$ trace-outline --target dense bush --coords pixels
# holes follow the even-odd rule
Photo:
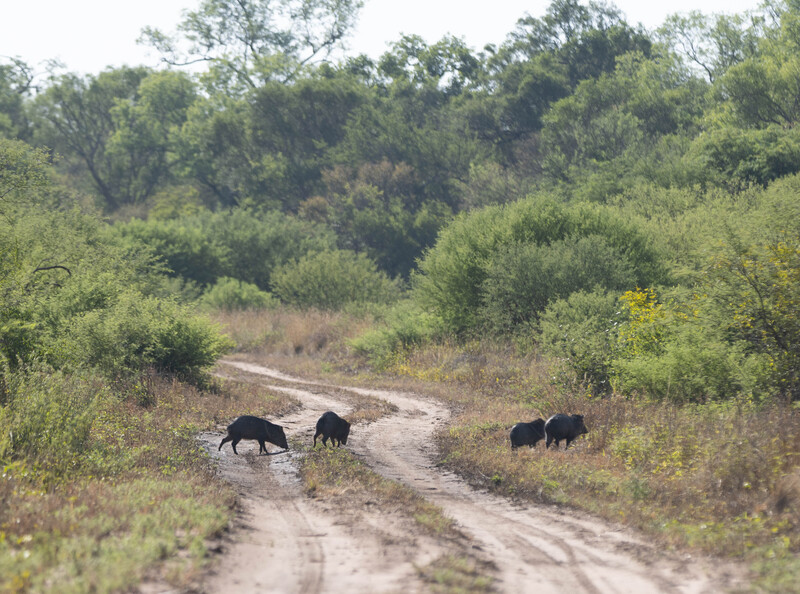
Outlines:
[[[228,277],[220,277],[214,285],[207,289],[198,302],[208,307],[227,311],[249,309],[263,309],[275,306],[279,303],[270,293],[260,290],[256,285]]]
[[[527,259],[528,263],[537,262],[550,250],[576,251],[582,253],[602,244],[600,253],[578,260],[563,263],[559,272],[565,279],[582,278],[573,285],[575,289],[590,288],[594,273],[589,268],[592,258],[602,258],[613,286],[618,287],[632,284],[646,286],[665,279],[664,264],[646,234],[612,208],[585,204],[565,205],[545,196],[537,196],[502,207],[491,207],[460,216],[441,232],[436,245],[428,251],[419,264],[420,272],[415,279],[415,296],[443,319],[448,329],[457,333],[482,328],[488,287],[498,296],[498,309],[503,308],[503,299],[511,301],[535,281],[536,272],[531,272],[532,278],[526,279],[527,270],[520,270],[515,281],[520,289],[514,290],[503,286],[509,276],[517,275],[515,259]],[[529,307],[540,313],[546,305],[547,297]],[[498,310],[501,325],[515,322],[515,313],[510,319]],[[486,283],[494,270],[497,280]],[[544,258],[553,261],[557,258],[554,253]],[[563,290],[568,292],[570,280],[565,282]],[[539,251],[521,246],[540,246]],[[566,296],[555,290],[552,297]],[[537,314],[525,313],[530,318]],[[619,254],[619,263],[613,260]]]
[[[603,237],[595,235],[582,237],[571,237],[553,242],[548,245],[530,244],[516,244],[497,254],[487,268],[487,276],[484,282],[482,316],[496,333],[513,332],[536,322],[549,303],[556,299],[565,298],[577,291],[590,291],[597,287],[615,291],[633,288],[635,284],[633,267],[624,254],[609,245]]]
[[[85,312],[62,322],[48,349],[51,361],[59,365],[68,364],[75,366],[89,365],[98,369],[109,378],[120,377],[153,367],[159,370],[189,378],[195,377],[198,372],[212,365],[231,345],[210,322],[200,317],[189,308],[164,299],[125,291],[106,307]]]
[[[564,298],[556,300],[549,304],[541,317],[537,337],[543,350],[562,360],[578,379],[591,387],[594,391],[603,393],[610,390],[611,366],[617,345],[618,337],[617,325],[623,320],[616,294],[599,289],[592,292],[577,291]]]
[[[21,460],[36,466],[50,476],[59,476],[87,463],[92,425],[99,411],[100,403],[109,396],[110,391],[96,378],[86,375],[67,375],[39,365],[22,373],[11,374],[5,392],[0,399],[0,462],[6,464]]]
[[[334,250],[309,255],[278,267],[273,276],[274,294],[285,303],[300,307],[316,307],[322,309],[338,310],[349,304],[382,303],[389,303],[397,299],[400,290],[397,282],[390,279],[382,272],[377,270],[377,266],[364,255],[345,250]]]
[[[37,361],[45,360],[55,368],[79,372],[95,367],[108,377],[118,377],[142,372],[151,367],[196,379],[227,347],[228,341],[221,337],[217,328],[168,296],[168,287],[161,266],[154,262],[146,247],[132,240],[122,243],[98,218],[72,207],[61,190],[46,179],[46,166],[35,159],[36,154],[17,153],[0,148],[0,156],[21,161],[12,169],[21,173],[5,177],[31,196],[27,200],[7,204],[4,217],[0,218],[0,325],[0,370],[22,369]],[[43,199],[47,199],[48,209],[40,206]]]
[[[244,209],[235,209],[230,211],[214,213],[206,211],[199,214],[175,219],[146,221],[136,220],[115,226],[116,233],[139,244],[148,245],[174,275],[197,283],[204,287],[212,285],[221,277],[230,277],[256,285],[263,290],[271,289],[271,276],[275,267],[302,256],[334,247],[335,240],[331,231],[322,225],[307,222],[276,211],[262,213]]]

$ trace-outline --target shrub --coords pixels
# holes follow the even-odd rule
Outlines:
[[[697,295],[685,296],[676,291],[671,298],[662,303],[657,300],[653,290],[627,291],[621,298],[626,319],[619,325],[619,340],[613,366],[615,388],[624,393],[645,395],[651,398],[672,400],[678,402],[700,402],[729,398],[743,392],[759,396],[764,393],[767,358],[749,352],[741,341],[730,341],[730,335],[719,321],[713,301],[706,296]]]
[[[462,215],[442,231],[435,246],[428,251],[419,266],[420,272],[414,279],[415,295],[422,305],[430,308],[444,321],[449,331],[460,333],[482,328],[487,285],[493,264],[508,273],[515,257],[522,258],[525,253],[520,246],[549,246],[559,242],[574,241],[595,236],[589,242],[603,241],[607,257],[614,252],[624,256],[635,284],[645,286],[665,279],[665,270],[660,256],[652,246],[649,237],[611,208],[596,205],[580,204],[565,206],[546,196],[538,196],[502,207],[492,207]],[[496,264],[498,257],[510,252],[512,261],[505,266]],[[619,269],[619,273],[626,277],[629,272]]]
[[[9,374],[5,395],[0,403],[0,464],[6,465],[18,460],[35,466],[53,476],[58,476],[79,465],[89,447],[92,425],[97,413],[98,403],[109,394],[99,381],[92,381],[90,377],[70,376],[41,367]]]
[[[613,247],[601,236],[591,235],[583,237],[570,237],[547,245],[529,244],[514,245],[493,259],[487,268],[487,277],[484,282],[483,301],[483,316],[496,332],[509,332],[520,326],[527,326],[536,321],[552,300],[567,297],[577,291],[590,291],[597,287],[613,290],[631,289],[635,281],[633,268],[624,255]]]
[[[208,307],[228,311],[250,309],[264,309],[276,306],[278,302],[270,293],[260,290],[256,285],[228,277],[222,277],[201,296],[200,303]]]
[[[169,301],[130,292],[122,294],[112,306],[87,312],[70,320],[60,336],[54,338],[51,354],[55,359],[79,365],[86,364],[97,367],[107,376],[114,378],[152,367],[184,377],[193,378],[215,362],[218,357],[232,346],[231,340],[221,335],[211,322],[191,312],[189,308]]]
[[[379,368],[383,368],[390,364],[395,355],[407,349],[425,344],[444,334],[443,323],[431,313],[423,311],[414,301],[407,300],[399,303],[389,311],[386,317],[384,326],[374,328],[350,341],[350,345],[358,355],[366,357],[371,364]]]
[[[378,271],[375,264],[364,255],[345,250],[333,250],[309,255],[279,267],[273,275],[274,293],[285,303],[305,308],[314,307],[330,310],[338,310],[351,303],[388,303],[394,301],[399,295],[399,286],[382,272]]]
[[[660,352],[644,354],[633,358],[619,358],[613,361],[616,389],[623,393],[643,395],[650,398],[670,400],[676,402],[703,402],[729,398],[742,392],[745,386],[745,380],[742,376],[746,369],[750,378],[749,385],[762,383],[754,380],[752,373],[758,374],[759,366],[755,360],[749,360],[735,347],[721,340],[716,340],[700,326],[684,325],[677,328],[664,342]]]
[[[599,289],[592,292],[579,291],[572,293],[567,299],[559,299],[550,304],[543,314],[540,322],[538,335],[541,346],[547,352],[561,358],[573,372],[596,392],[607,392],[610,388],[611,365],[617,342],[617,327],[622,317],[616,295]]]

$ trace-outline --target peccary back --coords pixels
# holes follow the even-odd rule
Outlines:
[[[283,428],[264,419],[248,415],[239,417],[227,427],[227,436],[220,442],[219,451],[226,442],[231,441],[234,453],[238,455],[236,445],[243,439],[250,439],[259,441],[259,455],[262,451],[268,453],[265,442],[269,442],[282,448],[287,449],[289,448]]]
[[[314,448],[316,445],[316,440],[319,435],[322,435],[322,442],[327,448],[327,441],[330,437],[332,444],[336,443],[338,448],[342,444],[346,444],[350,429],[350,423],[340,417],[335,413],[331,411],[326,411],[318,420],[316,426],[316,431],[314,437]]]
[[[533,448],[537,442],[545,438],[545,421],[540,418],[528,423],[523,422],[515,424],[512,428],[510,434],[511,445],[512,449],[525,445]]]
[[[574,414],[570,415],[558,413],[549,418],[545,424],[546,445],[547,449],[554,440],[557,448],[561,439],[567,440],[565,448],[568,448],[571,442],[582,434],[589,433],[585,425],[583,415]]]

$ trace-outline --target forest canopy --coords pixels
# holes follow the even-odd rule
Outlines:
[[[121,66],[86,75],[53,71],[44,78],[19,58],[0,62],[0,209],[3,215],[2,348],[7,365],[16,365],[21,354],[48,343],[46,357],[56,365],[65,358],[49,334],[103,351],[84,334],[91,324],[112,336],[124,331],[100,313],[99,304],[147,319],[149,298],[169,300],[178,321],[185,303],[344,308],[350,303],[372,303],[426,318],[425,327],[462,339],[484,333],[548,351],[596,390],[704,401],[732,394],[800,396],[797,350],[800,231],[795,225],[797,175],[800,170],[798,31],[800,5],[770,0],[756,11],[735,15],[673,14],[654,32],[632,24],[610,3],[555,0],[541,16],[524,15],[502,43],[475,50],[453,35],[430,44],[414,34],[401,37],[377,60],[363,55],[332,59],[356,21],[361,2],[201,0],[169,34],[149,27],[140,39],[162,53],[162,68]],[[104,290],[79,285],[78,262],[95,262],[90,279],[110,278]],[[57,324],[81,311],[67,333]],[[160,345],[136,356],[159,358]]]

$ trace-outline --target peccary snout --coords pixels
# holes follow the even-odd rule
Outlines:
[[[263,452],[268,453],[265,442],[269,442],[282,448],[289,449],[288,443],[283,428],[266,420],[253,416],[246,415],[239,417],[227,427],[227,436],[223,438],[218,449],[218,452],[226,442],[231,441],[234,453],[238,455],[236,445],[243,439],[248,439],[257,440],[260,446],[259,453]]]
[[[583,415],[574,414],[568,415],[559,413],[550,417],[545,424],[546,445],[547,449],[554,440],[557,448],[561,439],[566,440],[566,444],[565,449],[569,447],[570,443],[581,435],[589,432],[585,425]]]
[[[533,448],[537,442],[545,438],[545,421],[540,418],[528,423],[523,422],[515,424],[512,428],[510,434],[511,445],[512,449],[525,445]]]
[[[332,444],[337,443],[337,448],[342,444],[346,445],[350,429],[350,423],[340,417],[335,413],[331,411],[326,411],[317,422],[313,445],[316,446],[316,440],[319,435],[322,435],[322,442],[327,448],[327,441],[330,437]]]

